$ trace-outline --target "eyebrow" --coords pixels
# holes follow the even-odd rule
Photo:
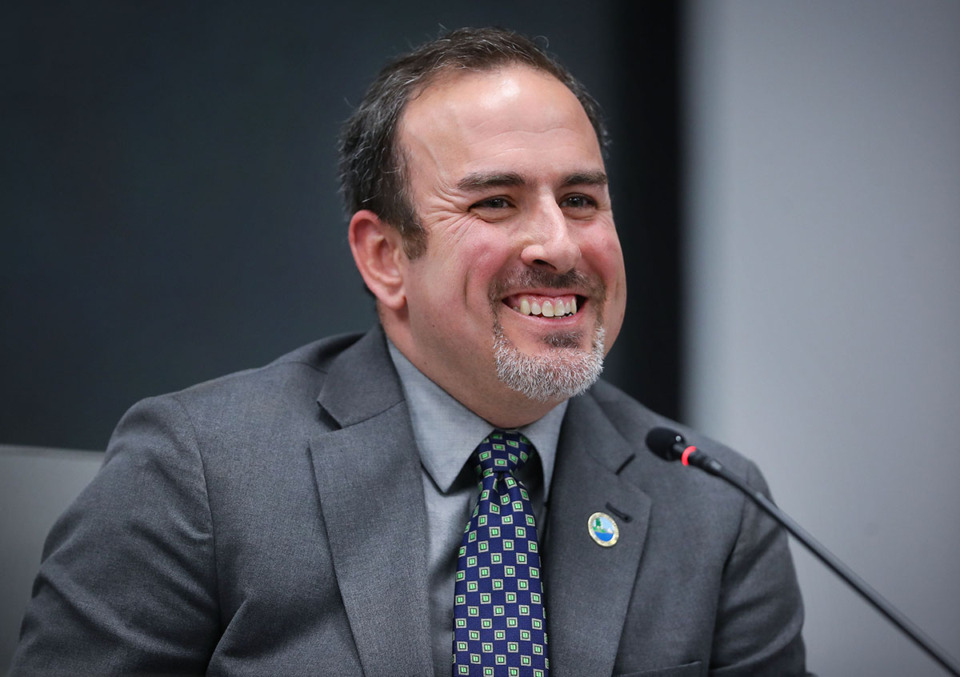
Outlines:
[[[457,187],[461,190],[469,192],[478,192],[492,188],[524,186],[526,182],[522,175],[514,172],[494,173],[485,173],[479,172],[469,174],[457,183]],[[608,184],[608,178],[605,172],[598,170],[594,171],[577,172],[566,176],[561,183],[561,187],[567,187],[581,185],[602,186]]]
[[[599,170],[593,171],[575,173],[567,176],[560,186],[567,187],[579,185],[598,186],[604,186],[608,184],[608,177],[605,172]]]
[[[457,187],[462,190],[470,192],[477,192],[496,187],[511,187],[524,185],[526,182],[520,174],[512,172],[506,173],[472,173],[467,175],[457,183]]]

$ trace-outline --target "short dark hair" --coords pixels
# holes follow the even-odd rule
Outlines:
[[[414,259],[426,250],[426,234],[409,199],[402,154],[397,142],[397,128],[406,104],[441,74],[452,70],[487,71],[504,65],[519,64],[543,71],[555,77],[577,97],[596,133],[602,149],[608,140],[598,104],[568,70],[531,40],[517,33],[499,28],[463,28],[445,34],[388,63],[370,86],[358,108],[346,122],[341,133],[339,149],[340,190],[349,213],[368,208],[401,233],[407,255]]]

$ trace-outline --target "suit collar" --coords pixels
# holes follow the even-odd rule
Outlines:
[[[647,531],[651,500],[641,489],[621,475],[621,470],[632,462],[634,450],[613,426],[589,392],[571,401],[562,431],[548,520],[544,559],[551,672],[555,676],[612,673]],[[608,513],[619,525],[619,540],[613,547],[603,547],[594,542],[588,531],[589,517],[596,512]]]
[[[347,427],[376,416],[403,402],[403,393],[393,365],[386,348],[386,338],[379,323],[333,361],[317,400],[320,407],[338,426]]]
[[[394,368],[387,353],[384,336],[378,326],[334,360],[318,400],[323,413],[342,428],[314,435],[310,444],[323,519],[340,591],[365,674],[421,674],[432,670],[426,562],[427,544],[425,508],[419,458],[406,405]]]

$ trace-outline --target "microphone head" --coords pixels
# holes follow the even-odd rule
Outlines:
[[[667,461],[675,461],[681,458],[683,448],[687,445],[682,435],[675,431],[664,427],[656,427],[651,430],[646,437],[646,443],[651,452]]]

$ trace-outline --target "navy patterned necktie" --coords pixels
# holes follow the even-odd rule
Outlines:
[[[465,531],[459,553],[455,587],[453,673],[455,677],[464,675],[490,677],[547,677],[549,673],[540,559],[535,519],[526,489],[518,482],[514,474],[528,459],[533,447],[521,433],[496,430],[478,446],[470,460],[475,461],[481,484],[479,500]]]

